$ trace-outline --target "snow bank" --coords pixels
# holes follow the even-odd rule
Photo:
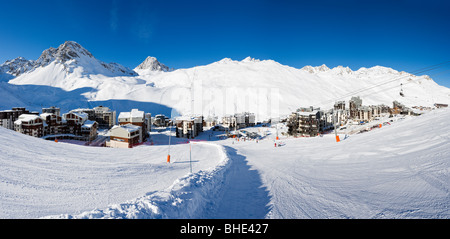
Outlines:
[[[202,218],[203,212],[208,209],[208,204],[215,200],[214,196],[221,188],[224,172],[229,168],[230,162],[223,146],[213,144],[197,142],[200,144],[206,144],[216,146],[220,153],[221,159],[219,164],[214,168],[210,170],[201,170],[197,172],[178,179],[168,188],[162,191],[151,192],[144,196],[121,204],[114,204],[105,209],[97,209],[76,215],[65,214],[61,215],[42,217],[48,219],[109,219],[113,218],[118,219],[158,219],[195,218]]]

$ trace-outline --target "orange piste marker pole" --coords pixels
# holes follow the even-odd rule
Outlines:
[[[340,142],[340,139],[338,135],[336,137],[336,142]]]
[[[168,155],[167,158],[167,163],[170,163],[170,155]]]

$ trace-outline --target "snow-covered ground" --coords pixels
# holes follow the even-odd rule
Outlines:
[[[264,217],[269,218],[450,218],[450,192],[450,125],[448,121],[450,110],[435,110],[420,117],[409,117],[405,119],[366,133],[353,135],[339,143],[335,143],[334,134],[311,138],[282,138],[279,142],[284,142],[285,146],[275,147],[273,140],[235,143],[236,155],[244,157],[252,169],[260,173],[262,184],[268,192],[269,204],[271,209]]]
[[[275,128],[252,128],[268,134],[263,140],[253,141],[220,140],[208,130],[197,139],[210,142],[191,142],[193,173],[189,173],[189,146],[184,139],[171,138],[173,143],[171,147],[172,163],[166,164],[168,131],[152,132],[153,145],[144,145],[130,149],[117,149],[90,147],[41,140],[0,128],[0,195],[1,199],[0,218],[244,218],[449,218],[450,145],[449,109],[432,111],[419,117],[409,117],[366,133],[353,135],[336,144],[333,134],[312,138],[290,138],[281,136],[282,147],[274,147]]]
[[[222,132],[204,132],[196,140],[208,141],[188,144],[185,139],[172,138],[171,154],[172,163],[166,163],[169,135],[176,134],[166,129],[155,129],[151,134],[152,141],[131,149],[114,149],[77,145],[70,141],[56,143],[19,134],[0,127],[0,218],[263,218],[449,218],[449,127],[450,110],[435,110],[419,117],[410,117],[362,134],[354,134],[336,144],[333,134],[313,138],[286,138],[282,133],[287,131],[280,123],[278,128],[255,127],[246,130],[262,135],[259,141],[238,141],[221,137]],[[206,116],[220,116],[248,111],[254,113],[259,122],[288,115],[300,107],[315,106],[327,110],[338,100],[348,101],[352,96],[360,96],[364,105],[391,104],[395,100],[408,106],[432,106],[436,103],[450,104],[450,89],[439,85],[426,75],[415,75],[380,66],[352,70],[347,67],[308,66],[298,69],[270,60],[259,60],[248,57],[240,61],[227,58],[204,66],[173,70],[150,57],[134,71],[118,64],[102,62],[76,42],[66,42],[57,48],[48,48],[35,62],[20,58],[0,64],[0,111],[21,106],[35,112],[53,105],[65,112],[78,108],[91,108],[101,105],[109,107],[118,113],[137,108],[153,115],[163,114],[169,117],[194,113]],[[356,132],[367,126],[353,126],[338,133]],[[274,147],[276,131],[281,138],[281,147]],[[190,170],[189,146],[192,146],[192,174]]]
[[[123,203],[156,191],[164,190],[173,184],[175,180],[186,176],[190,173],[189,154],[189,144],[183,144],[172,145],[170,151],[172,162],[166,164],[168,145],[140,146],[130,149],[119,149],[83,146],[65,143],[49,141],[28,136],[0,127],[0,218],[34,218],[52,215],[69,214],[75,214],[98,208],[105,208],[111,204]],[[223,160],[220,149],[213,145],[197,143],[191,147],[193,160],[192,167],[194,173],[214,168]]]

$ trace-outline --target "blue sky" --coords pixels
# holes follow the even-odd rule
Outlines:
[[[271,59],[286,65],[298,68],[308,65],[315,66],[325,64],[331,68],[339,65],[348,66],[354,70],[379,65],[409,72],[450,60],[450,2],[437,0],[419,1],[393,0],[387,1],[286,1],[282,0],[272,1],[231,0],[223,1],[192,1],[96,0],[73,0],[9,1],[0,0],[0,63],[19,56],[35,60],[47,48],[56,47],[68,40],[76,41],[86,48],[97,58],[106,62],[116,62],[133,69],[148,56],[157,57],[159,61],[173,68],[185,68],[209,64],[227,57],[236,60],[241,60],[248,56],[259,59]],[[450,87],[450,66],[427,72],[438,84]]]

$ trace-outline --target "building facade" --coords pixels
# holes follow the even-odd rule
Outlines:
[[[40,116],[44,123],[44,135],[50,135],[65,134],[67,130],[67,125],[65,121],[63,121],[62,117],[58,115],[51,113],[44,113],[40,115]]]
[[[43,137],[44,134],[43,129],[43,121],[38,115],[32,114],[23,114],[19,116],[19,117],[14,123],[14,127],[15,131],[28,135],[35,137]]]
[[[121,124],[123,125],[119,125],[113,126],[110,130],[110,140],[111,141],[107,142],[106,146],[116,148],[131,148],[136,145],[142,143],[141,137],[141,127],[136,125],[130,124]]]
[[[325,129],[326,123],[324,119],[324,112],[317,110],[311,111],[305,111],[295,112],[290,115],[287,121],[288,131],[288,135],[299,136],[313,137],[319,135]]]
[[[98,134],[98,124],[96,121],[92,121],[88,120],[84,122],[84,123],[81,127],[81,135],[83,140],[87,141],[91,141],[97,138]]]
[[[114,111],[107,107],[99,106],[98,107],[94,107],[95,117],[95,119],[92,119],[92,120],[97,122],[99,127],[106,128],[110,128],[116,125],[116,111]]]
[[[224,127],[228,127],[230,129],[239,129],[247,127],[251,127],[256,125],[256,118],[254,113],[245,112],[243,113],[239,113],[232,115],[226,115],[222,117],[222,124]]]
[[[66,122],[67,127],[66,134],[81,135],[81,128],[84,123],[88,120],[88,114],[84,113],[68,112],[70,113],[63,114],[63,118]]]
[[[203,133],[203,118],[202,116],[198,116],[196,117],[179,117],[175,119],[176,127],[176,137],[182,138],[186,138],[191,139],[197,137],[202,131]]]
[[[149,126],[147,126],[149,120],[151,120],[151,116],[150,118],[146,117],[146,115],[144,111],[140,111],[137,109],[133,109],[129,112],[122,112],[119,114],[118,121],[119,125],[125,125],[130,124],[141,127],[140,128],[140,137],[142,138],[138,139],[142,142],[148,137],[147,130]]]
[[[52,114],[59,116],[61,115],[60,112],[60,108],[53,106],[52,106],[48,108],[42,108],[42,112],[43,114],[47,113]]]
[[[97,107],[92,108],[94,109],[85,108],[81,108],[72,110],[69,112],[78,113],[86,113],[88,116],[88,120],[97,122],[99,128],[109,128],[113,127],[116,123],[116,111],[114,111],[107,107],[99,106]]]
[[[11,130],[14,130],[14,122],[18,119],[20,115],[25,114],[32,114],[36,115],[40,114],[37,112],[31,112],[27,110],[23,107],[15,107],[11,109],[13,110],[8,110],[0,111],[0,126]]]

